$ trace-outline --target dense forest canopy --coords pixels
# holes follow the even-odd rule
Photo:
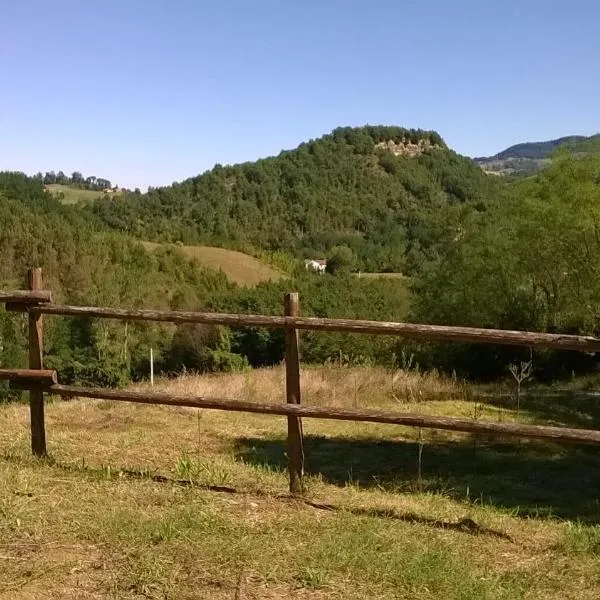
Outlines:
[[[187,259],[174,247],[147,252],[135,239],[104,227],[88,213],[75,207],[63,205],[46,191],[39,180],[19,173],[0,173],[0,206],[5,216],[0,225],[0,289],[22,288],[25,272],[32,265],[42,265],[44,273],[45,286],[52,290],[56,301],[76,304],[190,310],[219,310],[281,314],[283,293],[293,288],[301,292],[303,313],[309,315],[358,317],[365,314],[382,319],[402,319],[408,311],[408,292],[403,282],[385,281],[379,285],[367,280],[358,281],[350,274],[319,278],[300,268],[293,279],[245,290],[229,282],[221,272],[206,269]],[[250,365],[272,364],[282,360],[283,344],[281,333],[250,329],[231,331],[226,328],[136,324],[127,324],[100,320],[47,318],[45,347],[46,365],[59,370],[61,381],[113,385],[124,384],[132,378],[147,376],[149,349],[154,348],[157,371],[177,372],[184,368],[206,370],[235,369]],[[319,335],[307,337],[303,349],[305,360],[318,361],[336,358],[354,362],[375,360],[382,345],[378,339]],[[0,309],[0,367],[26,365],[26,332],[24,318]],[[350,287],[354,293],[348,297]]]
[[[545,158],[549,158],[556,148],[560,146],[564,146],[571,149],[587,139],[586,136],[575,136],[568,136],[546,141],[538,142],[527,142],[514,145],[488,158],[502,159],[513,158],[528,158],[532,159]]]
[[[17,173],[0,173],[0,205],[3,217],[0,227],[0,288],[20,288],[27,269],[33,265],[43,266],[45,284],[53,293],[56,300],[77,303],[140,307],[178,307],[181,303],[197,308],[207,305],[217,290],[227,290],[232,287],[222,274],[192,265],[176,252],[167,250],[149,255],[138,243],[121,235],[97,228],[88,216],[68,206],[64,206],[44,190],[41,182]],[[158,345],[163,336],[159,328],[130,327],[126,333],[114,323],[73,319],[56,320],[48,319],[46,342],[47,364],[61,369],[65,380],[88,380],[114,383],[126,380],[137,368],[137,363],[146,359],[148,346],[153,342]],[[0,312],[0,366],[25,364],[23,320],[12,314]]]
[[[50,171],[43,174],[40,172],[33,176],[33,179],[46,185],[58,184],[65,185],[76,188],[97,191],[102,191],[109,190],[113,188],[111,181],[104,178],[93,176],[84,176],[81,172],[75,171],[70,176],[65,174],[61,169],[57,173]]]

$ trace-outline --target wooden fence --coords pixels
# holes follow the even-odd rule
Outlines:
[[[9,380],[13,389],[29,390],[32,452],[38,456],[46,456],[46,436],[44,418],[44,394],[233,411],[287,416],[288,434],[288,464],[290,479],[290,491],[295,494],[302,493],[304,464],[302,417],[382,423],[494,435],[526,437],[565,443],[600,444],[600,431],[557,427],[499,423],[364,409],[345,409],[301,405],[301,394],[298,330],[310,330],[392,335],[420,340],[502,344],[592,352],[600,352],[600,338],[584,336],[385,322],[300,317],[298,293],[286,294],[284,300],[284,316],[276,316],[123,309],[58,305],[53,303],[51,292],[43,289],[41,269],[31,269],[28,274],[28,291],[0,291],[0,301],[10,311],[25,312],[28,316],[29,336],[29,369],[0,369],[0,379]],[[56,371],[43,369],[43,315],[82,316],[130,321],[154,321],[276,328],[285,329],[285,350],[286,404],[266,404],[217,398],[192,397],[152,392],[140,392],[61,385],[58,381]]]

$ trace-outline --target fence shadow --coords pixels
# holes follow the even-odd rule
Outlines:
[[[592,429],[600,429],[600,396],[588,393],[577,393],[561,392],[554,394],[528,394],[522,396],[520,404],[521,410],[534,415],[541,425],[546,425]],[[478,402],[513,412],[516,407],[516,400],[510,395],[505,394],[501,396],[488,396],[474,399]]]
[[[464,441],[427,442],[422,449],[420,482],[418,476],[419,443],[410,441],[374,439],[331,438],[305,435],[304,444],[306,473],[321,476],[326,482],[341,486],[355,484],[365,488],[379,488],[391,492],[424,491],[442,493],[457,500],[480,503],[510,510],[522,517],[554,517],[580,520],[591,523],[600,523],[600,455],[595,447],[568,447],[532,442],[503,442],[497,443],[469,438]],[[238,438],[235,448],[235,455],[249,464],[287,470],[285,439]]]

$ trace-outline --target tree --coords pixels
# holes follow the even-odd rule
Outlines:
[[[354,267],[356,262],[356,258],[352,250],[347,246],[337,246],[333,248],[331,253],[327,260],[327,264],[326,269],[329,274],[337,274],[345,272],[350,272]]]
[[[600,329],[600,268],[600,156],[577,159],[564,155],[557,157],[549,168],[535,178],[510,186],[502,199],[492,204],[485,213],[470,214],[453,240],[449,241],[442,258],[416,282],[416,319],[434,323],[586,334],[595,333]],[[498,374],[505,369],[509,352],[496,352],[495,357],[487,356],[488,367]],[[486,350],[473,351],[466,348],[481,369]],[[580,357],[577,364],[586,364],[586,357]],[[569,368],[565,358],[562,368]],[[544,360],[553,360],[549,353]],[[538,366],[544,362],[536,358]]]

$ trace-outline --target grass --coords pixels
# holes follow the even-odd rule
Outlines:
[[[244,286],[253,286],[264,281],[277,280],[283,277],[283,273],[264,263],[258,259],[245,253],[209,246],[194,246],[178,245],[177,248],[189,258],[197,261],[202,265],[211,269],[222,270],[231,281]],[[143,246],[148,250],[153,251],[162,245],[151,242],[143,242]]]
[[[38,461],[30,456],[27,407],[16,403],[0,407],[0,599],[59,598],[175,598],[272,598],[543,599],[550,598],[593,599],[600,597],[600,461],[597,450],[486,438],[382,425],[312,420],[304,420],[307,494],[305,501],[288,497],[285,464],[285,418],[245,414],[76,400],[50,402],[46,408],[50,458]],[[331,367],[303,371],[303,403],[365,406],[493,419],[517,420],[510,398],[484,402],[460,381],[410,372]],[[192,376],[157,383],[155,389],[275,402],[283,401],[283,369],[275,368],[226,375]],[[519,419],[526,422],[598,423],[600,409],[591,404],[568,404],[562,411],[526,397]],[[419,479],[418,454],[423,456]]]
[[[81,202],[90,202],[102,196],[102,192],[92,190],[78,189],[67,185],[59,184],[50,184],[45,187],[49,191],[54,195],[60,197],[63,204],[75,204]],[[111,197],[120,195],[120,191],[112,194]]]

